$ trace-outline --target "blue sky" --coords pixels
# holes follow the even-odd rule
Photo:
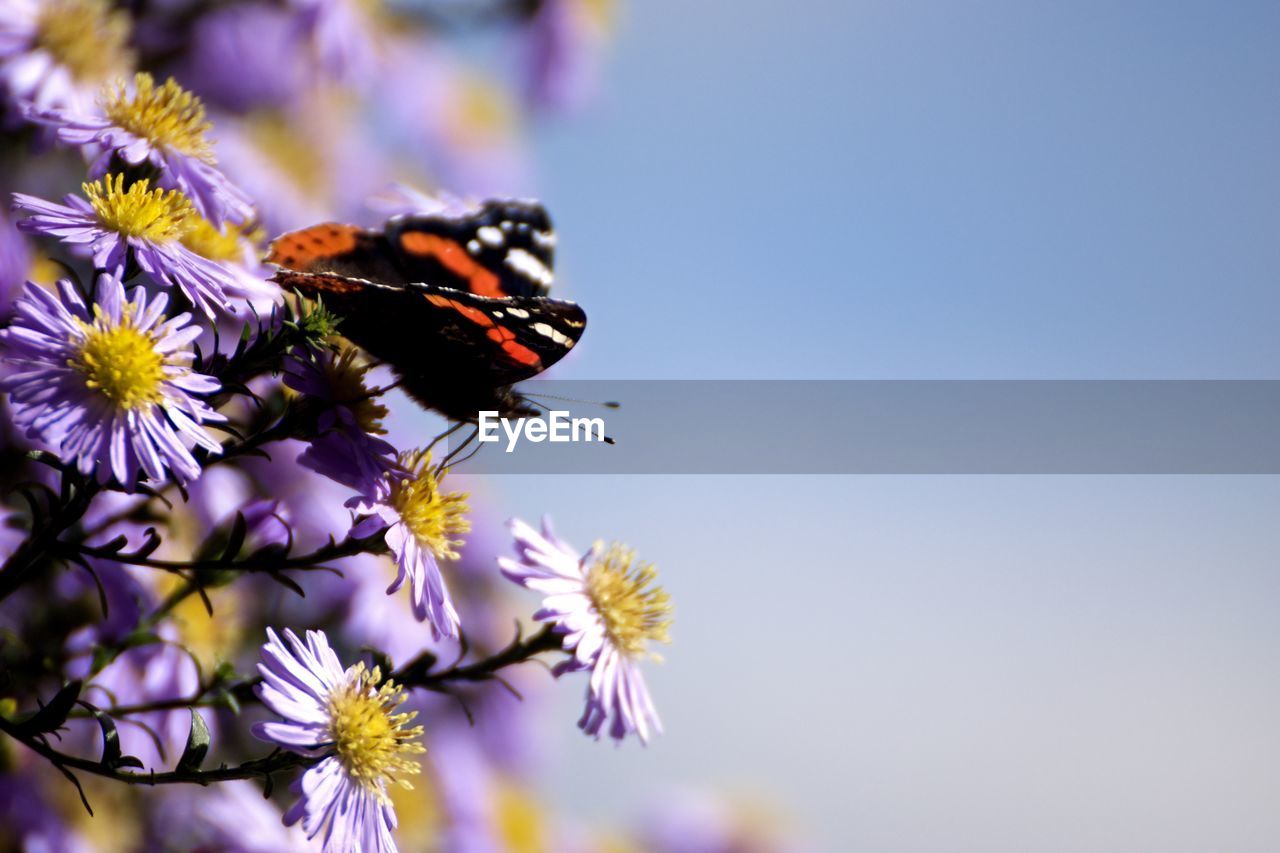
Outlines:
[[[543,192],[561,230],[559,290],[586,305],[592,325],[561,378],[1278,378],[1280,300],[1280,3],[802,2],[636,0],[625,5],[602,101],[586,115],[549,125],[536,138]],[[651,680],[670,733],[647,751],[584,742],[569,725],[580,695],[566,684],[547,795],[587,822],[619,818],[668,786],[716,787],[776,804],[819,849],[895,851],[985,850],[1275,850],[1280,843],[1279,630],[1280,485],[1275,478],[1145,477],[542,477],[493,479],[501,504],[528,518],[551,511],[570,540],[623,537],[658,564],[677,602],[676,642]],[[751,412],[725,412],[722,422],[689,427],[727,431]]]

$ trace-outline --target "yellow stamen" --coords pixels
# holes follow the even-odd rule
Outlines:
[[[146,407],[163,400],[162,384],[165,376],[163,355],[156,350],[156,339],[151,333],[137,328],[134,324],[132,305],[126,305],[119,324],[112,323],[99,306],[95,306],[95,318],[92,324],[81,321],[85,336],[69,365],[83,375],[87,387],[103,395],[119,408],[129,410]]]
[[[440,482],[447,471],[436,471],[430,467],[430,453],[410,452],[400,455],[401,464],[410,472],[410,477],[393,480],[390,502],[421,546],[429,548],[437,559],[456,559],[460,556],[454,548],[463,544],[462,540],[449,538],[454,534],[467,533],[471,525],[464,517],[469,510],[466,494],[458,492],[440,493]]]
[[[181,238],[182,244],[195,253],[208,259],[220,262],[239,262],[245,259],[245,240],[253,243],[260,239],[261,231],[248,231],[243,227],[229,223],[220,230],[202,216],[193,212],[188,218],[188,230]]]
[[[83,184],[83,191],[89,200],[102,227],[128,237],[142,238],[154,242],[165,242],[182,239],[191,228],[194,211],[189,200],[177,190],[149,189],[149,181],[144,179],[135,182],[125,189],[123,175],[107,175],[104,181]]]
[[[358,363],[359,351],[353,347],[347,347],[339,355],[324,366],[325,376],[334,400],[350,409],[361,429],[368,433],[382,434],[386,431],[382,424],[382,419],[387,416],[389,410],[372,396],[364,380],[371,366]]]
[[[606,633],[614,646],[629,656],[644,654],[648,640],[668,643],[672,609],[669,594],[655,584],[657,573],[652,563],[636,563],[635,551],[615,543],[589,568],[587,575],[587,593],[604,625]]]
[[[135,76],[134,92],[131,96],[123,80],[106,89],[103,106],[105,115],[116,125],[158,147],[164,147],[210,163],[215,161],[205,135],[213,125],[206,120],[204,108],[199,98],[181,87],[171,78],[158,88],[151,74],[139,73]]]
[[[133,64],[127,45],[130,27],[128,14],[114,9],[108,0],[49,0],[43,4],[36,23],[35,45],[45,50],[79,82],[95,82],[103,80]]]
[[[346,683],[335,689],[329,696],[330,735],[335,751],[347,774],[378,796],[380,802],[388,804],[384,781],[392,781],[406,788],[413,788],[408,780],[396,778],[396,773],[417,774],[421,769],[418,762],[409,757],[425,753],[425,747],[411,741],[423,735],[423,727],[405,728],[417,712],[394,713],[396,709],[407,697],[403,689],[390,680],[381,685],[381,672],[376,666],[370,673],[361,662],[348,671]]]

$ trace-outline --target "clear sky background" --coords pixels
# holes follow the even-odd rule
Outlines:
[[[635,0],[625,3],[602,100],[587,114],[545,128],[536,139],[542,191],[561,228],[559,291],[584,303],[592,325],[562,378],[1280,378],[1280,3],[1043,2]],[[581,695],[565,684],[546,795],[586,822],[624,817],[671,786],[718,788],[773,804],[819,849],[885,851],[1274,851],[1280,848],[1280,479],[1264,477],[760,477],[490,478],[502,505],[527,518],[551,512],[570,541],[622,537],[658,564],[678,606],[673,645],[650,680],[669,733],[647,750],[591,744],[571,729]],[[730,431],[753,413],[732,410],[691,430]]]

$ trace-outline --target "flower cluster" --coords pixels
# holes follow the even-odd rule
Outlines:
[[[482,16],[457,4],[391,10],[356,0],[125,4],[96,0],[0,0],[0,118],[12,129],[5,155],[20,167],[0,180],[0,332],[0,792],[0,847],[280,850],[498,849],[519,815],[540,814],[537,711],[554,681],[523,662],[545,660],[559,676],[585,678],[588,701],[579,725],[589,736],[649,742],[661,727],[640,668],[652,642],[666,642],[671,607],[652,570],[621,545],[578,553],[550,531],[512,521],[513,559],[492,496],[461,487],[466,465],[406,398],[382,365],[341,335],[353,316],[282,291],[266,258],[267,237],[299,226],[410,213],[463,221],[481,193],[515,194],[524,180],[521,123],[532,113],[580,102],[608,26],[600,4],[584,0],[531,4],[498,0]],[[494,71],[450,48],[449,34],[494,20],[522,65]],[[526,845],[555,850],[577,829],[541,816]],[[509,580],[545,596],[540,611],[513,609]],[[56,786],[72,780],[95,816],[77,819]],[[459,194],[414,190],[413,185],[452,186]],[[452,364],[422,365],[446,377]]]

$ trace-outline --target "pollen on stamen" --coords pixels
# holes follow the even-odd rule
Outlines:
[[[129,410],[151,405],[163,399],[162,387],[165,377],[165,362],[152,335],[135,327],[131,306],[126,306],[121,322],[113,325],[96,305],[94,324],[81,323],[86,336],[69,364],[84,376],[88,388],[101,394],[119,408]]]
[[[182,88],[171,78],[158,87],[150,74],[138,73],[135,77],[132,95],[123,80],[105,91],[103,112],[116,125],[152,143],[210,163],[216,162],[205,134],[213,127],[206,118],[204,106],[198,97]]]
[[[128,15],[114,8],[108,0],[51,0],[43,5],[36,23],[35,45],[44,49],[79,82],[94,82],[103,80],[132,64],[128,43],[130,27]]]
[[[106,175],[104,180],[84,184],[83,189],[102,227],[128,237],[142,238],[157,243],[179,240],[187,234],[191,227],[194,210],[186,196],[175,190],[149,189],[149,181],[144,179],[134,182],[126,190],[123,175]]]
[[[210,260],[221,262],[236,262],[243,260],[245,249],[245,241],[257,242],[261,235],[258,231],[247,232],[244,228],[228,222],[221,230],[201,216],[193,213],[189,216],[187,232],[181,237],[182,244],[193,252]]]
[[[383,804],[389,802],[383,782],[392,782],[409,789],[413,784],[400,776],[417,774],[422,770],[415,757],[427,751],[415,740],[423,735],[423,726],[407,726],[416,716],[416,712],[397,712],[396,708],[408,698],[405,690],[389,680],[383,683],[379,668],[368,669],[361,663],[348,670],[346,683],[336,688],[329,698],[329,731],[337,757],[350,777],[375,794]]]
[[[456,548],[464,543],[453,536],[470,531],[470,522],[464,517],[469,510],[466,493],[457,492],[442,493],[440,483],[447,471],[434,469],[431,465],[431,456],[429,452],[414,451],[400,454],[400,463],[411,476],[393,479],[389,501],[419,543],[429,549],[437,558],[457,559],[459,555]]]
[[[669,594],[656,584],[657,572],[653,564],[637,562],[635,552],[615,542],[588,570],[586,580],[587,594],[603,623],[605,630],[615,647],[632,657],[644,654],[650,641],[668,643],[672,609]]]
[[[387,416],[389,410],[373,396],[365,381],[370,365],[360,363],[359,352],[353,347],[347,347],[333,360],[324,363],[325,377],[331,389],[334,401],[345,406],[350,410],[361,429],[370,434],[386,434],[381,420]]]

